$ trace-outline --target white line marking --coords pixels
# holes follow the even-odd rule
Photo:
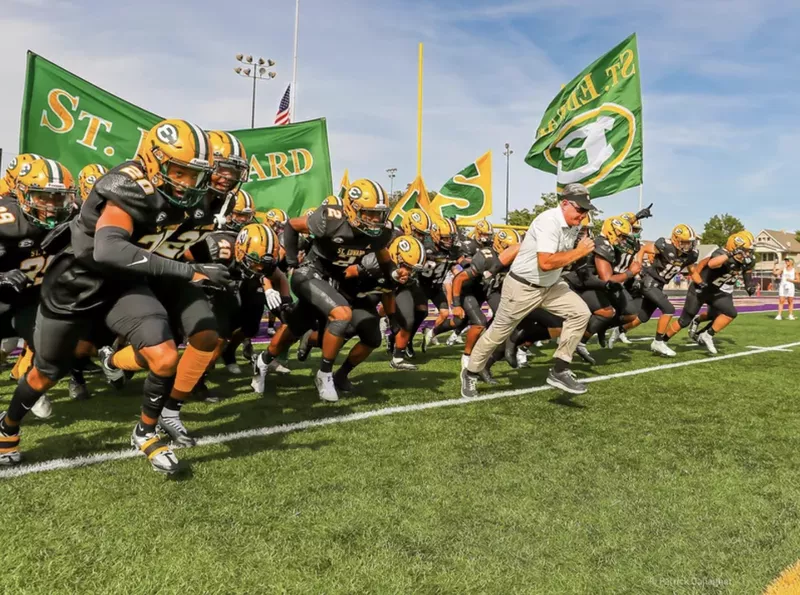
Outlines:
[[[792,353],[793,351],[792,349],[786,348],[767,348],[759,346],[753,346],[751,345],[746,347],[749,349],[762,351],[766,350],[773,351],[778,351]]]
[[[531,387],[489,393],[472,399],[462,398],[391,407],[339,416],[260,428],[199,438],[197,442],[198,446],[220,444],[250,438],[282,434],[314,428],[399,414],[500,399],[551,390],[549,384]],[[62,458],[4,469],[0,469],[0,479],[4,479],[49,471],[78,468],[104,462],[122,460],[139,456],[139,452],[132,449],[123,450],[66,459]],[[583,379],[584,382],[591,383],[638,375],[651,372],[690,366],[754,355],[775,351],[780,352],[799,346],[800,341],[772,347],[759,347],[746,351],[694,360],[666,364]]]

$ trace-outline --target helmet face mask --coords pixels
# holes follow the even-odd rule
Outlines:
[[[40,190],[29,190],[24,193],[25,198],[23,206],[23,210],[33,223],[46,229],[51,229],[70,218],[74,211],[75,189],[58,191]]]
[[[602,227],[601,233],[615,249],[623,253],[630,254],[636,253],[638,246],[638,239],[633,235],[630,222],[623,217],[612,217],[605,220]]]
[[[69,171],[56,161],[43,158],[33,162],[24,164],[20,170],[15,191],[19,205],[25,216],[35,225],[44,229],[52,229],[61,223],[68,220],[75,212],[75,201],[76,191],[72,176]]]
[[[225,227],[229,230],[239,232],[245,226],[255,221],[255,210],[254,203],[251,196],[245,190],[239,190],[236,194],[232,210],[226,217]]]
[[[236,164],[228,160],[222,161],[215,161],[215,165],[210,178],[210,190],[215,193],[224,196],[231,192],[236,192],[239,188],[247,179],[248,167],[246,164]]]
[[[677,250],[685,254],[691,252],[696,246],[697,242],[697,238],[693,229],[687,225],[681,224],[673,229],[671,236],[671,241]]]
[[[190,208],[198,205],[205,197],[210,182],[211,172],[207,166],[193,164],[180,161],[176,159],[169,158],[161,165],[160,174],[161,184],[158,189],[168,201],[182,208]]]
[[[271,209],[266,213],[265,220],[266,224],[279,236],[283,233],[286,224],[288,220],[288,216],[286,212],[281,209]]]
[[[736,260],[741,263],[748,264],[752,262],[754,252],[753,247],[753,235],[746,231],[733,233],[728,239],[726,243],[725,248],[732,256]]]
[[[209,192],[224,197],[229,193],[234,193],[238,192],[242,184],[246,182],[249,174],[249,166],[245,149],[241,142],[234,136],[228,132],[212,130],[207,133],[213,156],[213,168],[210,181]]]

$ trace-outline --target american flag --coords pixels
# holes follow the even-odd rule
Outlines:
[[[280,102],[274,125],[285,125],[291,123],[290,114],[290,105],[291,85],[289,85],[286,90]]]

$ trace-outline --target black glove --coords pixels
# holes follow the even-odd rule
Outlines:
[[[192,264],[192,269],[196,272],[206,276],[209,279],[199,281],[200,284],[214,288],[229,289],[233,287],[234,283],[231,277],[229,269],[225,265],[211,263],[213,264]]]
[[[707,283],[703,282],[699,283],[693,283],[693,287],[696,294],[699,294],[703,292],[707,287]]]
[[[749,296],[752,296],[756,294],[757,290],[757,285],[751,285],[746,287],[746,290]]]
[[[643,209],[642,209],[635,214],[636,219],[639,220],[652,217],[651,208],[653,206],[653,202],[647,207]]]
[[[615,293],[621,291],[623,288],[623,284],[617,282],[611,281],[607,281],[605,285],[605,289],[610,292]]]
[[[28,276],[19,269],[16,269],[0,274],[0,285],[7,286],[13,288],[17,293],[21,293],[31,282]]]

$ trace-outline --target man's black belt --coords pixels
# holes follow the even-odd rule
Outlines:
[[[509,276],[519,282],[530,287],[535,288],[542,289],[546,289],[546,287],[535,284],[512,272],[509,272]]]

